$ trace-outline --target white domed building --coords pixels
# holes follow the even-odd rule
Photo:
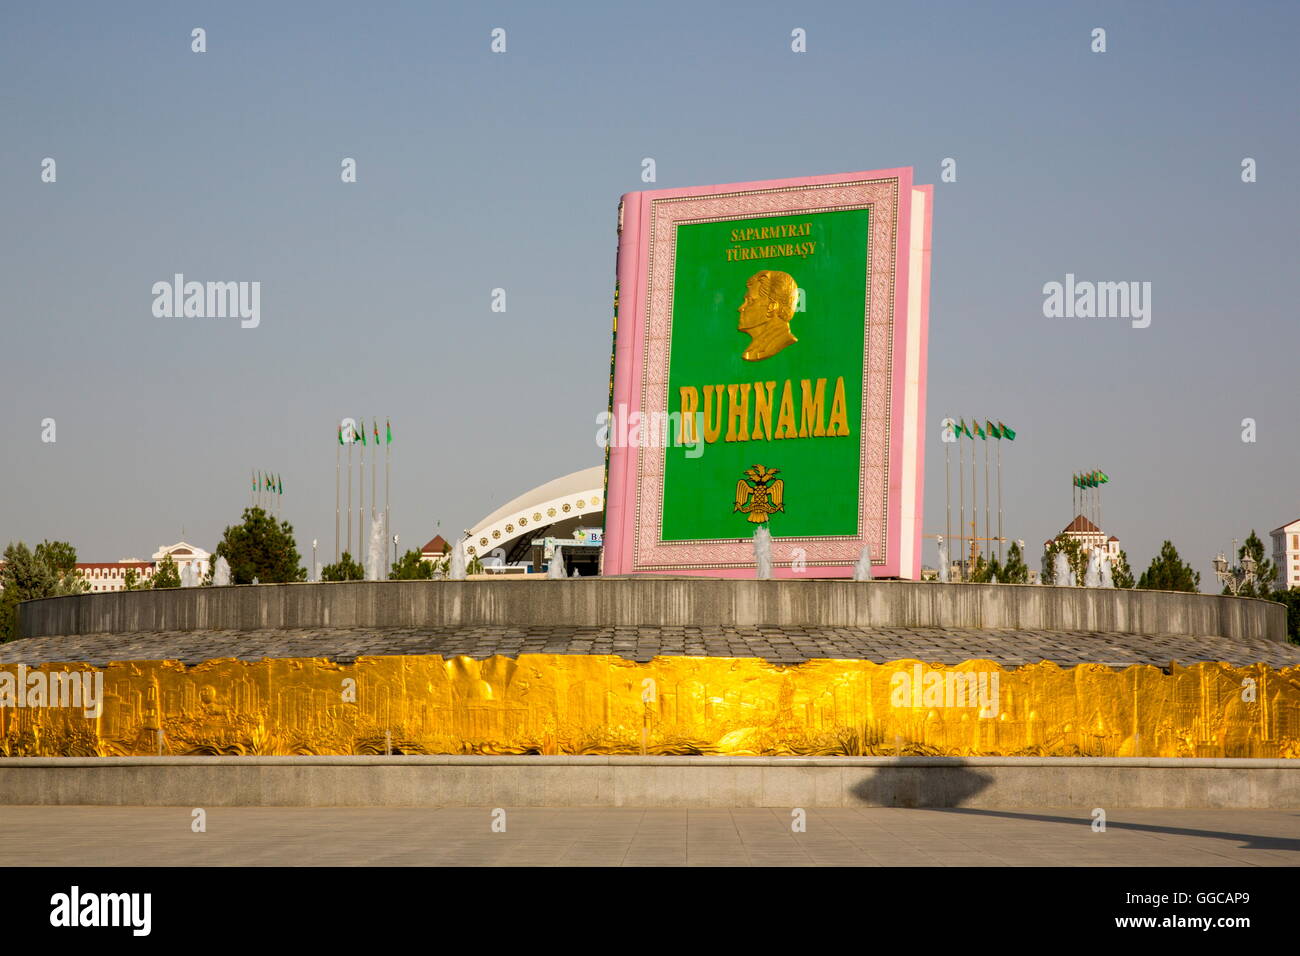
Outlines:
[[[561,548],[566,568],[584,576],[598,574],[601,537],[604,524],[604,467],[599,465],[551,480],[518,496],[477,521],[459,545],[465,549],[467,560],[477,556],[489,571],[495,573],[542,572],[550,560],[557,543]]]

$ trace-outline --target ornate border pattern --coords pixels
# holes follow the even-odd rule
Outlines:
[[[641,402],[642,413],[667,410],[677,225],[686,222],[834,211],[845,207],[870,208],[864,346],[859,498],[861,505],[857,535],[849,537],[784,538],[774,541],[775,564],[791,563],[791,547],[797,541],[806,553],[799,558],[811,566],[837,566],[856,563],[864,543],[871,542],[873,565],[888,561],[889,449],[893,380],[893,322],[900,179],[890,178],[653,200],[651,206],[649,236],[649,285],[646,305]],[[753,546],[746,540],[733,539],[665,542],[661,539],[665,449],[643,448],[637,458],[636,501],[632,567],[636,571],[753,566]]]

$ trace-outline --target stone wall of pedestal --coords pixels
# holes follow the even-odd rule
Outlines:
[[[540,581],[497,578],[465,581],[384,581],[173,589],[75,595],[22,603],[19,632],[22,637],[120,632],[323,627],[711,625],[1003,628],[1213,636],[1286,641],[1286,610],[1277,603],[1210,594],[1016,585],[945,584],[902,581],[774,581],[629,577]]]

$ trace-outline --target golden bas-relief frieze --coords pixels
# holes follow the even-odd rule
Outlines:
[[[946,667],[905,660],[887,664],[829,659],[785,666],[754,659],[662,657],[643,664],[612,656],[526,655],[482,660],[420,656],[362,658],[346,666],[322,659],[216,660],[189,667],[173,662],[114,663],[104,669],[97,716],[48,698],[16,707],[12,692],[0,708],[0,752],[7,756],[110,755],[479,754],[983,755],[1224,757],[1299,758],[1300,754],[1300,669],[1201,663],[1166,672],[1144,664],[1118,671],[1097,663],[1064,668],[1047,662],[1008,670],[985,660]],[[74,665],[47,665],[26,674],[24,681],[57,685],[56,672],[84,669]]]

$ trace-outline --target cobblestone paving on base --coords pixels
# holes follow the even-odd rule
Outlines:
[[[876,808],[807,809],[806,832],[793,833],[791,809],[506,808],[506,832],[491,832],[493,808],[208,808],[205,833],[192,833],[192,808],[111,807],[6,807],[0,817],[0,866],[362,865],[637,866],[1300,866],[1300,811],[1263,810],[1116,809],[1108,811],[1105,832],[1093,832],[1091,812],[1080,809],[922,809]]]
[[[614,655],[645,662],[658,655],[761,658],[774,663],[793,664],[812,659],[853,659],[886,662],[909,658],[949,665],[980,658],[1014,666],[1049,660],[1064,666],[1095,662],[1124,667],[1138,662],[1166,668],[1171,662],[1221,661],[1237,665],[1264,663],[1277,667],[1300,665],[1300,646],[1206,636],[1122,634],[1107,632],[940,628],[640,626],[636,627],[470,627],[435,629],[397,628],[324,628],[113,633],[35,638],[0,644],[0,664],[84,662],[99,666],[114,661],[174,659],[190,664],[217,658],[256,660],[264,658],[321,657],[347,663],[359,656],[434,654],[478,658],[536,653]]]

